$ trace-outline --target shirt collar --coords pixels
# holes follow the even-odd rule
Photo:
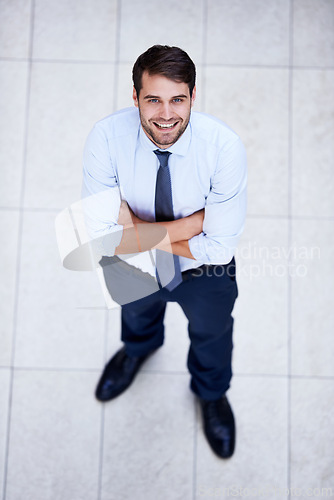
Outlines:
[[[184,132],[178,140],[170,147],[167,150],[173,154],[176,154],[182,156],[186,155],[190,145],[191,139],[191,120],[190,120]],[[159,149],[147,136],[144,131],[140,123],[139,138],[140,142],[143,147],[147,150],[153,151]],[[160,151],[166,151],[165,149]]]

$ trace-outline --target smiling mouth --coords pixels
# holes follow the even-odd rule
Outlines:
[[[177,126],[178,122],[177,120],[176,122],[168,124],[161,123],[155,122],[153,122],[156,127],[160,130],[171,130]]]

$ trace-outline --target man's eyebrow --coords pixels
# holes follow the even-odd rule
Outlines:
[[[150,95],[147,95],[143,98],[146,99],[150,99],[155,98],[153,99],[158,99],[161,97],[153,95],[148,94]]]
[[[145,96],[144,95],[144,99],[160,99],[160,97],[155,95],[151,95],[149,94]],[[174,96],[170,99],[181,98],[187,98],[188,96],[184,94],[179,94],[181,95]]]

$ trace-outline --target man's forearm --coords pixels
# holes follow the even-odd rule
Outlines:
[[[179,241],[172,244],[164,247],[162,246],[158,246],[156,247],[160,249],[179,256],[185,257],[196,260],[195,259],[190,250],[188,240],[182,240],[184,241]]]
[[[202,230],[202,222],[200,219],[194,220],[195,213],[191,216],[172,221],[164,222],[160,222],[150,223],[154,226],[158,226],[166,230],[166,237],[169,243],[173,244],[179,242],[189,239],[203,231]]]

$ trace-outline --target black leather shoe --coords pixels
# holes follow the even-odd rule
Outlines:
[[[152,351],[145,356],[137,357],[131,357],[126,354],[125,345],[112,358],[105,367],[96,389],[95,395],[98,400],[103,402],[108,401],[118,396],[129,387],[142,364]]]
[[[225,395],[218,399],[211,401],[200,399],[200,403],[202,410],[204,432],[211,447],[216,454],[221,458],[228,458],[232,456],[235,448],[235,423],[232,410],[226,396]]]

